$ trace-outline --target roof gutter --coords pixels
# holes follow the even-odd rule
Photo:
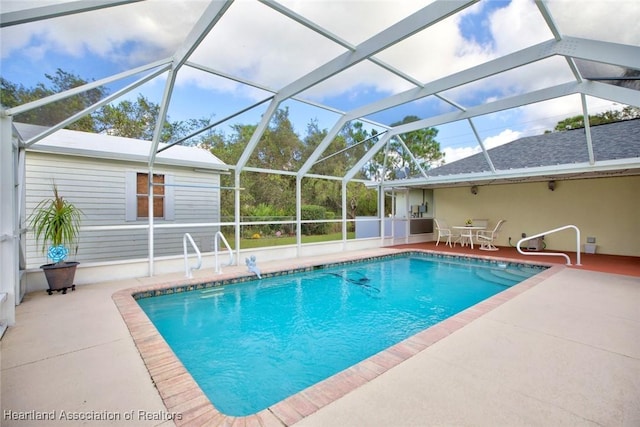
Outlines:
[[[567,165],[562,165],[562,169],[558,169],[558,165],[530,168],[525,168],[505,170],[496,170],[496,172],[485,172],[449,175],[443,176],[432,176],[426,179],[420,178],[386,181],[381,185],[385,190],[397,187],[439,187],[488,183],[500,183],[542,180],[558,177],[563,177],[567,179],[586,177],[590,175],[612,175],[616,174],[633,175],[640,175],[640,157],[627,159],[601,161],[593,165],[586,162]],[[371,182],[370,187],[379,186],[379,182]]]
[[[95,150],[75,148],[71,149],[63,147],[49,146],[41,144],[35,144],[25,149],[28,151],[51,154],[89,158],[96,159],[102,159],[118,161],[125,161],[148,164],[148,156],[144,154],[124,154],[118,153],[96,152]],[[183,159],[156,157],[156,164],[167,166],[178,166],[182,167],[221,171],[227,171],[233,167],[223,163],[219,164],[214,164],[206,162],[200,162]]]

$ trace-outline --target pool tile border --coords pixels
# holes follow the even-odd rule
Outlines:
[[[227,416],[218,411],[203,392],[137,303],[136,299],[163,294],[210,288],[254,280],[254,275],[232,274],[215,281],[200,283],[202,279],[181,280],[180,284],[167,283],[121,290],[115,293],[112,297],[124,320],[152,379],[169,413],[177,426],[229,426],[235,423],[247,426],[290,426],[382,374],[518,295],[563,270],[564,266],[522,262],[487,256],[480,257],[443,254],[431,251],[411,249],[394,252],[379,256],[361,256],[318,265],[310,264],[283,271],[264,272],[263,277],[270,277],[383,258],[390,258],[415,254],[428,254],[436,258],[478,260],[496,264],[505,263],[528,266],[543,265],[547,269],[505,290],[354,365],[253,415],[242,417]]]

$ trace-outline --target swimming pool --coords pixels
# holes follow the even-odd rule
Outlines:
[[[137,296],[139,304],[218,410],[229,415],[241,416],[255,413],[404,339],[539,272],[542,268],[454,259],[437,259],[417,254],[336,266],[324,266],[314,271],[273,277],[231,286],[202,287],[190,292],[181,292],[149,298]]]

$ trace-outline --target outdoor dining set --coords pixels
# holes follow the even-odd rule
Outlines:
[[[442,241],[451,247],[458,243],[462,246],[468,245],[473,249],[475,243],[480,245],[479,250],[496,251],[499,249],[495,246],[495,242],[502,226],[506,220],[500,219],[492,228],[488,219],[469,219],[462,225],[458,225],[450,226],[447,221],[437,217],[435,220],[437,235],[436,246]]]

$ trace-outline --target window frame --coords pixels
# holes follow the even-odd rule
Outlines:
[[[126,172],[125,194],[126,192],[125,209],[125,222],[149,222],[148,215],[142,217],[138,216],[138,198],[142,196],[148,197],[148,193],[138,193],[138,175],[147,175],[147,183],[149,171],[134,170]],[[154,217],[154,221],[171,221],[175,220],[174,198],[173,175],[159,171],[154,171],[153,176],[163,176],[165,185],[161,187],[163,192],[163,217]]]

